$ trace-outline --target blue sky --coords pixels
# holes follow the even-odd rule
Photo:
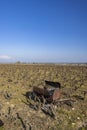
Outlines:
[[[27,62],[87,62],[87,0],[0,0],[0,62],[14,62],[18,61]]]

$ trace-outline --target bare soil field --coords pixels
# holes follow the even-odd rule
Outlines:
[[[87,65],[70,65],[42,64],[0,64],[0,130],[87,130]],[[55,115],[55,118],[53,118],[49,115],[43,112],[40,108],[42,104],[37,101],[35,102],[32,100],[27,100],[25,95],[27,91],[32,91],[32,90],[34,86],[41,87],[45,86],[45,80],[56,82],[58,82],[61,84],[60,95],[60,99],[71,99],[75,101],[73,102],[62,102],[54,104],[50,104],[52,107],[53,111]],[[36,104],[35,103],[39,106],[38,109],[34,109],[30,106],[29,102],[32,102],[32,104]]]

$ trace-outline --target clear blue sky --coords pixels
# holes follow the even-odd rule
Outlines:
[[[87,0],[0,0],[0,62],[13,62],[17,61],[34,62],[87,62]]]

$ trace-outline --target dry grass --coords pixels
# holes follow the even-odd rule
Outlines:
[[[39,65],[34,64],[30,65],[15,65],[17,64],[2,65],[1,63],[0,68],[0,103],[2,106],[0,112],[0,117],[4,122],[4,124],[3,129],[7,130],[11,129],[12,130],[20,130],[22,126],[21,127],[21,123],[17,118],[17,121],[11,120],[11,117],[16,115],[17,112],[19,112],[25,123],[25,120],[28,120],[28,123],[32,126],[32,130],[49,130],[86,130],[87,128],[87,109],[86,111],[87,105],[87,93],[82,101],[79,97],[79,96],[84,97],[84,91],[87,91],[87,66],[85,65],[50,65]],[[52,119],[48,116],[44,114],[40,111],[35,111],[30,108],[23,103],[23,101],[26,101],[25,97],[22,95],[26,92],[32,90],[33,85],[34,86],[39,86],[44,85],[44,80],[55,81],[60,82],[62,87],[61,90],[61,98],[65,98],[68,97],[76,99],[76,103],[71,107],[64,104],[58,107],[57,108],[55,112],[56,114],[56,119],[54,120]],[[13,111],[8,118],[5,117],[9,107],[12,107],[11,111]],[[11,95],[9,99],[5,98],[7,92]]]

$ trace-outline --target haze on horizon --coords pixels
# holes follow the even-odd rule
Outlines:
[[[14,62],[18,61],[25,62],[56,62],[56,63],[61,62],[75,63],[79,62],[83,63],[87,62],[87,0],[1,0],[0,3],[0,62]]]

